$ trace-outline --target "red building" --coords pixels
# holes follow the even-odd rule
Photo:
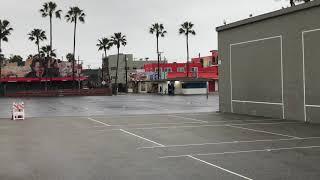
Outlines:
[[[218,52],[214,50],[209,52],[213,53],[209,56],[194,58],[193,58],[189,64],[189,78],[200,79],[207,79],[209,82],[209,91],[211,92],[218,91],[218,56]],[[172,63],[161,63],[160,66],[160,72],[165,72],[165,79],[170,79],[183,78],[187,77],[187,63],[178,63],[174,62]],[[147,72],[157,72],[158,70],[158,64],[156,63],[153,63],[149,64],[145,64],[143,69]]]

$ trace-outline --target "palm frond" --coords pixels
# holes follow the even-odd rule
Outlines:
[[[57,18],[61,19],[62,10],[59,10],[55,12],[56,19]]]

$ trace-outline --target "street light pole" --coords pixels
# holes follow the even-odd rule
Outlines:
[[[79,70],[80,64],[80,59],[78,55],[78,63],[77,67],[78,79],[78,89],[80,92],[80,68]]]
[[[126,86],[126,93],[128,93],[128,78],[127,80],[128,77],[128,73],[127,75],[128,71],[127,73],[128,69],[127,62],[127,57],[125,54],[125,72]]]

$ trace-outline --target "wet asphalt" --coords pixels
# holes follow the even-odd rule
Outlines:
[[[240,115],[223,114],[215,113],[217,106],[217,97],[211,95],[208,102],[205,97],[197,96],[183,97],[119,96],[117,97],[91,97],[41,98],[23,99],[27,105],[29,116],[25,121],[12,121],[7,118],[6,112],[1,107],[0,130],[0,180],[157,180],[206,180],[261,179],[265,180],[276,179],[304,180],[320,179],[320,125],[306,124],[301,122]],[[0,99],[1,105],[10,104],[13,99]]]

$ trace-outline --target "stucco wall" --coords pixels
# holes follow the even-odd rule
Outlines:
[[[320,75],[320,34],[320,9],[318,1],[313,3],[314,7],[301,10],[287,14],[222,30],[218,31],[218,43],[221,62],[219,70],[219,79],[220,111],[279,118],[315,122],[320,122],[320,85],[317,80]]]

